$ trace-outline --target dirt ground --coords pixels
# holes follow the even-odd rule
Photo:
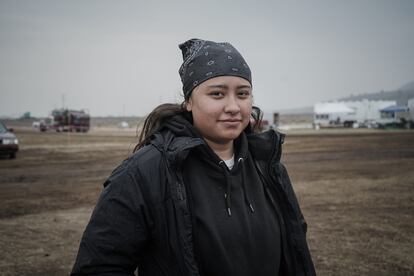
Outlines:
[[[308,225],[308,240],[318,275],[414,275],[414,131],[351,130],[345,131],[327,130],[317,132],[289,133],[285,141],[283,160],[287,167]],[[16,127],[15,131],[20,141],[20,152],[15,160],[0,158],[0,275],[68,275],[73,264],[81,235],[102,188],[102,183],[115,167],[132,152],[135,139],[134,131],[110,130],[94,130],[86,134],[42,133],[29,129]]]

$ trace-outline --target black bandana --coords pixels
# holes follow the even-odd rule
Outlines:
[[[231,44],[226,42],[220,43],[198,39],[191,39],[179,45],[179,47],[182,51],[184,61],[179,70],[179,72],[183,85],[184,96],[186,100],[190,97],[192,90],[201,83],[211,78],[219,76],[237,76],[245,79],[252,83],[251,76],[251,72],[249,67],[241,55]]]

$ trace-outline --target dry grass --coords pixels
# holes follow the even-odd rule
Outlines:
[[[285,142],[283,159],[289,171],[303,211],[309,225],[308,238],[318,275],[414,275],[414,132],[376,131],[332,131],[297,133],[288,135]],[[103,181],[117,165],[130,154],[135,142],[135,131],[93,131],[87,134],[38,133],[31,130],[17,128],[16,132],[21,142],[21,149],[16,160],[0,159],[0,245],[2,249],[0,256],[0,275],[64,275],[69,273],[75,257],[80,237],[92,209],[99,195]]]

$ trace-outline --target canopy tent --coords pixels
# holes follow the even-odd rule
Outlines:
[[[340,102],[333,102],[331,103],[323,103],[315,104],[314,109],[314,113],[317,114],[329,114],[336,113],[334,114],[341,113],[351,113],[355,112],[354,109],[353,109],[349,107],[345,104]]]
[[[409,110],[407,106],[402,106],[392,105],[394,106],[390,106],[380,110],[380,112],[392,113],[399,112],[408,112]]]

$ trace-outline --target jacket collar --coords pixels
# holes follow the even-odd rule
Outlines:
[[[199,134],[193,127],[191,123],[181,116],[178,115],[172,118],[168,124],[168,127],[161,127],[160,131],[156,133],[151,141],[152,145],[165,154],[169,161],[181,163],[188,155],[189,151],[193,148],[201,145],[205,145],[206,143],[199,135]],[[280,162],[281,154],[281,146],[283,143],[285,135],[276,131],[271,130],[261,133],[251,133],[247,128],[238,141],[244,144],[247,137],[247,146],[242,146],[243,151],[248,150],[256,160],[268,162]],[[245,158],[247,152],[240,152],[241,156]]]
[[[184,137],[186,136],[176,137],[171,131],[167,131],[162,133],[157,133],[154,135],[154,139],[151,140],[151,144],[164,154],[168,161],[175,163],[180,163],[187,157],[190,150],[195,147],[205,144],[204,140],[200,138],[192,137]]]
[[[267,163],[275,163],[280,162],[282,151],[282,145],[284,141],[285,134],[283,134],[274,130],[270,130],[260,133],[252,133],[247,136],[249,145],[249,149],[254,158],[259,161],[264,161]]]

